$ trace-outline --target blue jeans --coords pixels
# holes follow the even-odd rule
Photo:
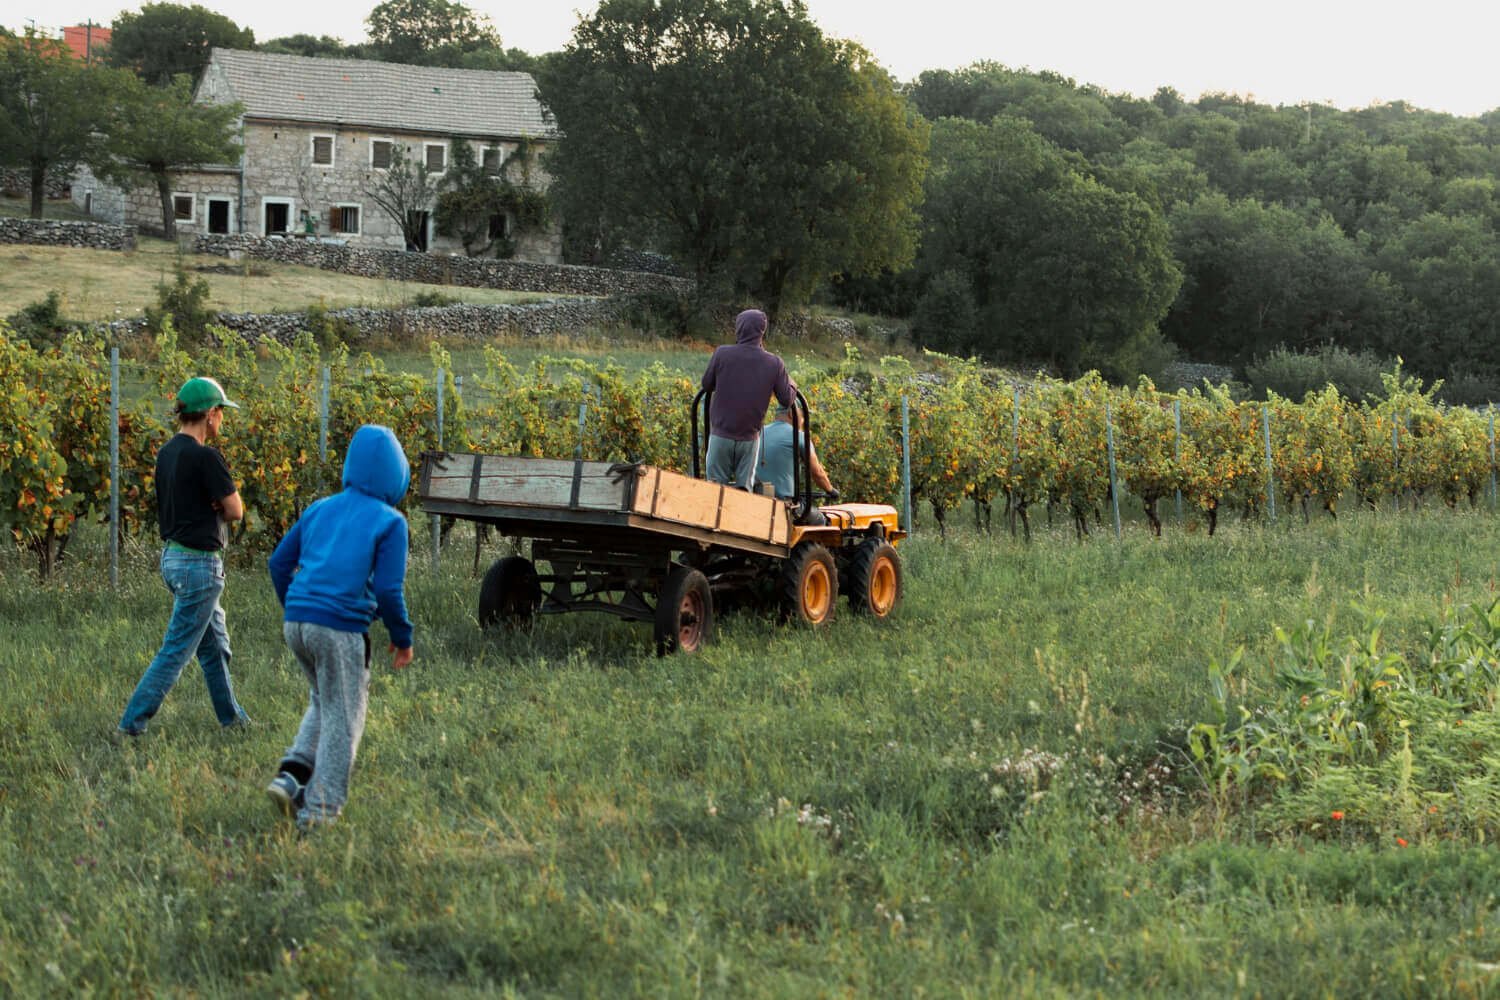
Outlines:
[[[225,583],[223,563],[219,553],[200,553],[165,547],[160,560],[161,577],[174,598],[173,609],[161,647],[136,686],[119,723],[119,730],[133,735],[142,733],[190,660],[197,655],[218,721],[226,727],[249,719],[234,697],[229,669],[232,654],[223,610],[219,602]]]

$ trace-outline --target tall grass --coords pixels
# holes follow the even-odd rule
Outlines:
[[[1458,834],[1397,848],[1350,837],[1266,838],[1249,811],[1225,818],[1199,793],[1169,741],[1208,710],[1207,663],[1244,644],[1248,684],[1269,679],[1277,654],[1271,627],[1312,619],[1355,630],[1354,598],[1385,613],[1395,642],[1411,641],[1449,603],[1493,600],[1500,522],[1484,515],[1439,513],[1351,516],[1302,528],[1227,526],[1220,533],[1085,541],[1046,531],[1031,545],[951,529],[948,543],[920,536],[905,546],[908,596],[896,619],[880,627],[844,614],[820,633],[730,617],[704,655],[657,660],[641,627],[583,616],[545,618],[529,636],[485,636],[475,629],[471,541],[461,527],[435,572],[419,547],[407,583],[419,659],[405,674],[375,663],[368,728],[344,820],[306,840],[275,820],[260,791],[293,732],[306,695],[280,640],[276,602],[259,564],[231,565],[227,600],[238,694],[257,724],[241,734],[217,731],[200,679],[186,673],[144,741],[118,748],[106,738],[158,639],[168,604],[147,551],[130,553],[117,594],[104,584],[98,538],[82,538],[55,582],[40,590],[14,554],[1,555],[0,624],[0,993],[224,995],[620,995],[1494,995],[1500,946],[1493,926],[1500,861],[1492,848]],[[1165,761],[1179,773],[1156,788],[1124,776]]]

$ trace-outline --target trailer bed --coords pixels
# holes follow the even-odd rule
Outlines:
[[[707,549],[716,548],[783,557],[788,554],[792,532],[792,518],[785,502],[648,465],[461,453],[426,453],[423,458],[418,492],[424,511],[497,526],[502,533],[524,537],[613,540],[632,539],[636,545]]]

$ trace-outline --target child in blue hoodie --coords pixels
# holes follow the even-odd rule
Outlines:
[[[408,553],[408,526],[395,506],[409,486],[410,468],[401,446],[390,428],[365,424],[355,432],[343,464],[343,492],[318,500],[306,510],[270,556],[269,569],[275,591],[284,608],[284,638],[310,683],[309,703],[296,736],[266,791],[276,808],[304,829],[336,820],[346,801],[350,774],[365,723],[369,679],[370,623],[379,616],[389,633],[393,669],[400,670],[412,662],[412,627],[402,594]]]

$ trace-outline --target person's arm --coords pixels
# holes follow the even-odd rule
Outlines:
[[[408,527],[404,518],[398,515],[393,520],[391,528],[382,534],[376,548],[372,582],[377,604],[377,613],[385,625],[389,634],[391,647],[394,651],[392,669],[400,669],[412,661],[413,629],[404,600],[404,581],[406,570],[408,546]]]
[[[819,460],[814,446],[809,445],[810,470],[814,482],[823,492],[832,494],[837,492],[833,486],[824,467]]]
[[[794,405],[796,384],[791,380],[788,372],[783,362],[778,358],[778,370],[773,388],[776,399],[783,405],[789,408]]]
[[[300,538],[304,519],[299,519],[277,545],[268,561],[268,569],[278,601],[284,607],[288,589],[300,560]]]
[[[701,379],[701,388],[712,391],[716,388],[717,364],[719,353],[716,348],[714,353],[711,357],[710,361]]]
[[[205,490],[212,499],[212,506],[221,519],[231,522],[241,520],[244,515],[244,506],[236,485],[221,454],[217,449],[210,447],[198,451],[197,467]]]
[[[216,508],[221,518],[226,521],[231,522],[243,520],[244,508],[242,499],[237,490],[216,501]]]

